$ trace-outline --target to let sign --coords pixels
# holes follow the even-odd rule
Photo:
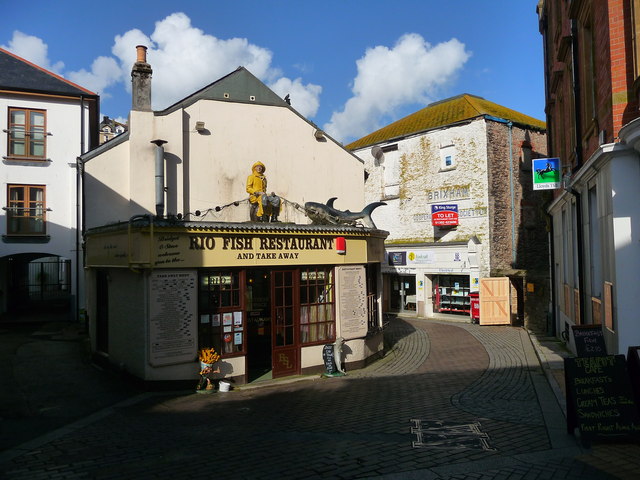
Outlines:
[[[458,225],[458,204],[451,204],[447,205],[431,205],[432,216],[432,226],[454,226]]]

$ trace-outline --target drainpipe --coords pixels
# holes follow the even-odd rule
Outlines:
[[[509,134],[509,169],[510,191],[511,220],[512,265],[515,269],[516,261],[516,243],[515,220],[515,205],[514,182],[513,175],[514,177],[513,166],[513,140],[512,129],[513,125],[511,121],[507,123]]]
[[[81,176],[82,166],[78,156],[76,160],[76,229],[75,262],[75,303],[74,320],[79,321],[80,303],[80,260],[81,238],[81,228],[83,228],[82,217],[81,188]],[[84,108],[85,98],[83,94],[80,97],[80,155],[85,154],[85,123]]]
[[[164,193],[165,189],[164,185],[165,181],[164,172],[164,149],[163,145],[168,142],[160,139],[157,139],[150,142],[156,145],[155,160],[155,190],[156,212],[156,218],[163,218],[165,205],[164,204]]]

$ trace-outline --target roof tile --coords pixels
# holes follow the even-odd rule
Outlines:
[[[486,100],[480,97],[468,94],[463,94],[447,99],[433,103],[422,109],[390,124],[345,146],[349,150],[354,150],[429,130],[470,120],[482,116],[495,117],[523,125],[542,130],[546,129],[546,124],[542,121]]]

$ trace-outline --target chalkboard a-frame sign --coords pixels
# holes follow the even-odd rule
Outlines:
[[[612,355],[608,356],[565,358],[565,372],[567,411],[567,432],[573,435],[575,428],[579,428],[581,440],[586,446],[593,440],[640,440],[640,422],[624,355]]]
[[[602,327],[600,324],[591,324],[589,325],[573,325],[572,328],[577,356],[579,357],[606,356],[607,354]]]
[[[334,374],[338,371],[336,363],[336,360],[334,356],[334,348],[333,344],[327,344],[323,346],[323,351],[322,353],[326,371],[327,374]]]

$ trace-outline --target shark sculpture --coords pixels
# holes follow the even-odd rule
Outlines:
[[[375,229],[377,228],[371,217],[371,213],[378,207],[387,204],[383,202],[376,202],[369,204],[360,212],[341,211],[334,208],[333,205],[337,197],[332,197],[324,204],[313,202],[306,202],[304,206],[307,215],[311,220],[313,224],[318,224],[325,225],[329,224],[338,225],[346,225],[355,226],[360,221],[364,226]]]

